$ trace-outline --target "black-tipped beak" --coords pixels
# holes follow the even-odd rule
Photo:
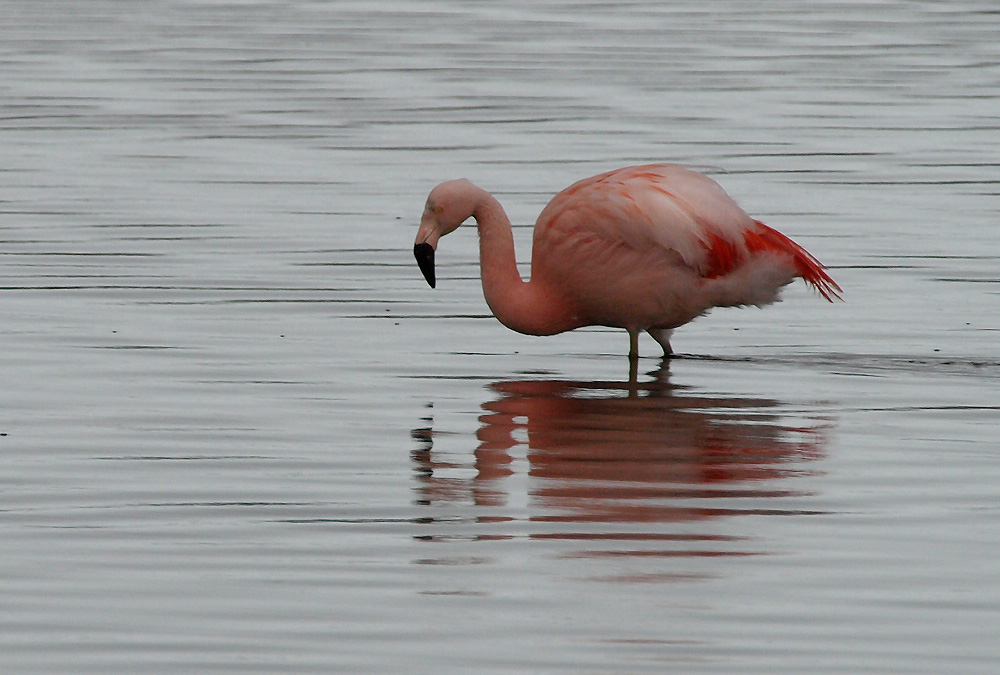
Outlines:
[[[423,275],[430,287],[435,288],[436,283],[434,262],[435,250],[429,243],[419,243],[414,246],[414,256]]]

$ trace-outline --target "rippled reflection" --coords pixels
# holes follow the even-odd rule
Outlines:
[[[501,381],[490,386],[498,397],[483,404],[477,446],[471,456],[436,450],[433,418],[412,433],[422,446],[413,455],[421,503],[430,506],[457,503],[489,508],[484,519],[524,518],[532,523],[557,524],[556,528],[531,533],[531,538],[621,542],[628,540],[716,542],[743,538],[686,528],[673,532],[669,526],[737,515],[792,515],[809,513],[805,477],[817,472],[815,460],[821,456],[828,421],[796,415],[777,400],[730,397],[700,393],[671,385],[667,370],[660,370],[641,383],[549,380]],[[592,551],[586,555],[696,555],[741,554],[730,547],[631,551],[608,550]],[[515,512],[511,505],[527,483],[527,516]]]

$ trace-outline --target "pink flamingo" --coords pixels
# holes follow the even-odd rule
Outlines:
[[[623,168],[582,180],[559,192],[539,215],[534,230],[530,280],[524,282],[517,271],[511,223],[496,198],[464,179],[445,182],[434,188],[427,199],[413,252],[428,284],[435,288],[434,256],[439,238],[451,232],[470,217],[476,218],[480,239],[481,278],[486,301],[497,319],[511,330],[530,335],[550,335],[590,325],[626,328],[630,337],[630,360],[638,358],[638,334],[645,330],[662,346],[665,358],[673,354],[669,341],[673,330],[716,307],[754,305],[761,307],[779,300],[780,289],[799,276],[831,303],[842,292],[817,259],[788,237],[749,216],[714,180],[678,165],[658,164]]]

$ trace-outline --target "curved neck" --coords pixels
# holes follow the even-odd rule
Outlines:
[[[569,304],[551,289],[543,287],[539,282],[532,283],[523,281],[517,269],[512,228],[508,218],[499,202],[487,192],[481,191],[472,215],[477,222],[480,240],[480,261],[482,286],[487,303],[498,320],[512,330],[531,335],[550,335],[579,327],[580,323]]]

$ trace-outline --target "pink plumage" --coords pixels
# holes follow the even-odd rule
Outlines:
[[[717,306],[766,305],[778,300],[781,288],[800,276],[829,301],[839,297],[840,289],[816,258],[789,238],[746,214],[714,180],[678,165],[658,164],[623,168],[582,180],[559,192],[540,213],[534,231],[530,281],[524,282],[517,273],[510,223],[498,202],[488,193],[465,180],[445,182],[429,195],[414,250],[428,281],[434,286],[433,256],[439,237],[451,232],[470,216],[478,220],[483,288],[488,303],[500,322],[524,334],[548,335],[591,324],[624,328],[630,333],[630,357],[637,357],[637,333],[647,330],[670,355],[670,331]]]

